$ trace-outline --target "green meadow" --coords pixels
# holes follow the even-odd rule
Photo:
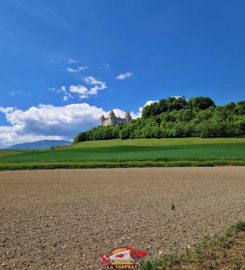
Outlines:
[[[11,152],[10,150],[6,151],[4,150],[0,151],[0,169],[24,169],[59,168],[83,168],[106,167],[128,167],[167,166],[204,166],[227,165],[245,165],[245,138],[216,138],[212,139],[192,138],[166,138],[161,139],[145,139],[123,140],[93,141],[83,142],[69,146],[61,147],[51,150],[40,150]]]

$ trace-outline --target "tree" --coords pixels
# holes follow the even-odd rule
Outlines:
[[[234,109],[236,106],[237,105],[233,102],[229,103],[224,106],[225,109],[230,111],[233,110],[234,110]]]
[[[126,139],[129,139],[130,137],[130,130],[126,128],[124,128],[120,131],[119,135],[120,139],[124,139],[122,140]]]
[[[73,143],[77,143],[83,141],[89,140],[88,132],[82,132],[80,133],[74,138]]]
[[[154,137],[153,134],[153,130],[151,126],[148,125],[146,126],[142,129],[143,134],[145,138],[153,138]]]
[[[146,118],[144,119],[151,117],[149,116],[153,116],[157,114],[158,108],[158,102],[155,102],[151,104],[144,107],[142,111],[142,118]]]
[[[142,113],[142,118],[146,119],[147,118],[161,114],[168,111],[170,112],[175,110],[179,110],[187,108],[187,101],[182,97],[177,98],[175,97],[170,97],[165,100],[166,99],[162,99],[158,102],[155,102],[149,105],[144,107]]]
[[[215,106],[215,104],[213,100],[211,98],[207,97],[202,97],[202,96],[200,97],[196,97],[189,99],[188,104],[189,108],[194,109],[201,110],[205,110],[212,106]]]
[[[245,101],[240,101],[242,102],[238,102],[235,109],[236,113],[240,114],[241,115],[245,115]]]
[[[181,97],[178,98],[174,97],[170,97],[166,100],[167,108],[168,106],[168,111],[179,110],[188,108],[187,107],[187,100],[186,102],[185,98]]]

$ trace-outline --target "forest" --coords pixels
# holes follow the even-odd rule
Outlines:
[[[241,137],[245,136],[245,101],[241,101],[236,103],[232,102],[223,106],[218,106],[210,97],[194,97],[187,100],[183,97],[176,98],[174,97],[169,97],[144,107],[143,109],[141,118],[136,119],[129,123],[116,126],[99,126],[87,131],[79,133],[74,139],[74,143],[92,140],[125,139],[148,138],[170,138],[193,137],[209,138],[216,137]]]

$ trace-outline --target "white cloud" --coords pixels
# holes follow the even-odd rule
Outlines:
[[[88,98],[89,95],[93,95],[91,91],[92,90],[90,90],[86,87],[82,85],[71,85],[69,88],[70,93],[75,94],[76,94],[80,97],[78,98],[84,99]]]
[[[72,93],[80,94],[82,95],[86,94],[89,90],[88,88],[82,85],[78,85],[74,86],[76,85],[72,85],[69,87],[69,91]]]
[[[71,85],[69,88],[69,92],[74,94],[76,93],[82,99],[87,98],[90,96],[97,95],[98,93],[98,91],[103,90],[107,88],[106,83],[95,78],[91,76],[88,76],[84,78],[84,82],[89,86],[87,87],[86,87],[82,85]]]
[[[89,68],[86,66],[80,66],[76,68],[67,67],[66,70],[67,72],[72,73],[77,73],[81,71],[83,71]]]
[[[79,104],[72,104],[61,107],[57,107],[50,105],[40,105],[36,107],[34,106],[24,111],[13,107],[0,107],[0,112],[4,114],[10,126],[0,126],[0,147],[6,147],[10,145],[30,141],[34,141],[44,139],[72,139],[78,132],[89,129],[99,124],[99,119],[102,114],[105,113],[102,108],[95,107],[85,103],[81,103]]]
[[[95,96],[99,93],[98,92],[107,88],[106,82],[99,80],[92,76],[87,76],[83,78],[83,80],[86,85],[86,86],[80,84],[78,85],[62,86],[59,88],[57,88],[53,87],[48,89],[58,94],[62,94],[63,98],[64,101],[68,101],[69,99],[73,99],[77,97],[81,99],[85,99],[91,96]]]
[[[41,135],[25,134],[21,133],[18,127],[6,126],[0,126],[0,148],[5,148],[10,146],[16,144],[27,142],[32,142],[40,140],[61,140],[65,138],[62,136],[51,136]]]
[[[84,78],[84,82],[87,84],[92,86],[89,91],[88,94],[89,95],[97,95],[98,93],[98,91],[106,89],[107,87],[105,82],[98,80],[95,78],[91,76],[88,76]]]
[[[91,76],[88,76],[84,78],[84,82],[88,85],[87,86],[81,85],[71,85],[67,87],[66,86],[62,86],[58,89],[54,88],[50,88],[49,90],[63,95],[63,99],[64,101],[68,101],[69,99],[73,99],[77,97],[81,99],[85,99],[91,96],[97,95],[99,90],[103,90],[107,88],[106,83],[95,78]]]
[[[88,84],[89,85],[97,85],[100,89],[101,90],[105,89],[106,87],[106,83],[97,79],[92,76],[88,76],[84,78],[84,82]]]
[[[68,58],[67,61],[68,64],[73,64],[78,63],[78,60],[72,59],[73,58]]]
[[[42,104],[28,108],[27,110],[23,110],[13,107],[0,107],[0,113],[4,114],[9,126],[0,126],[0,147],[6,147],[14,144],[47,139],[55,139],[53,140],[62,139],[71,140],[81,131],[85,131],[100,124],[99,123],[101,114],[108,115],[109,112],[99,107],[89,105],[88,103],[79,103],[77,104],[72,104],[58,107],[51,105],[46,105]],[[143,107],[150,104],[155,101],[147,101],[145,105],[139,108],[136,112],[132,111],[131,114],[134,119],[140,117]],[[125,117],[125,111],[115,108],[114,111],[116,116]],[[63,86],[62,91],[68,91]],[[82,93],[85,90],[81,90]]]
[[[127,73],[118,74],[120,75],[116,76],[116,79],[120,80],[124,80],[131,77],[132,75],[133,77],[133,73],[129,72],[125,72]]]

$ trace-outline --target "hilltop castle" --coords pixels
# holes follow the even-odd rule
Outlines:
[[[113,109],[109,114],[109,117],[107,118],[105,118],[103,114],[100,119],[101,123],[102,126],[106,126],[110,125],[114,126],[122,124],[131,122],[132,120],[132,118],[129,112],[126,113],[124,118],[116,117],[114,111],[113,113]]]

